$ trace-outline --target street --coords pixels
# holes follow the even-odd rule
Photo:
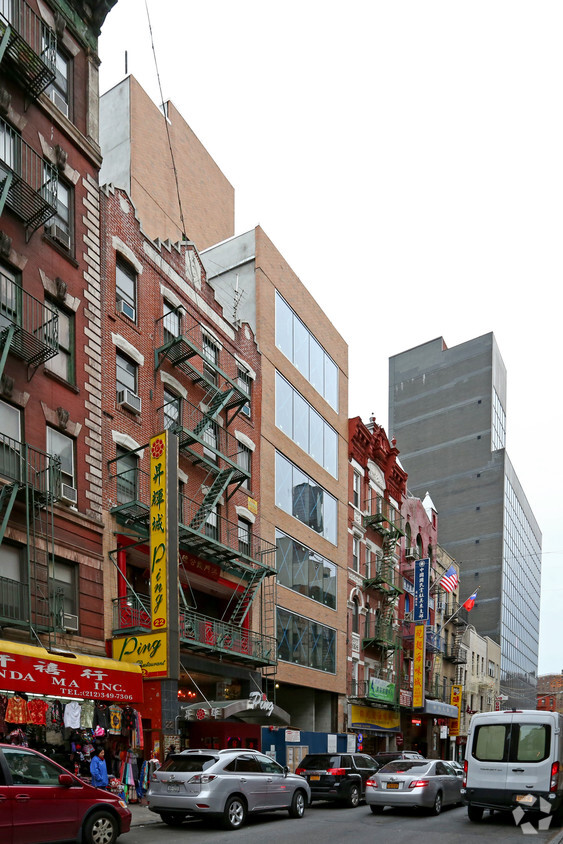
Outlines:
[[[332,844],[350,839],[356,844],[373,844],[374,839],[397,844],[411,844],[422,837],[433,844],[474,844],[478,841],[493,841],[497,844],[514,844],[521,841],[525,831],[516,827],[512,815],[485,815],[483,822],[477,824],[469,822],[465,808],[445,809],[438,818],[416,810],[385,810],[384,815],[374,816],[364,804],[354,810],[320,802],[310,806],[302,820],[289,820],[287,814],[281,812],[256,816],[248,820],[246,825],[238,832],[227,832],[215,825],[197,820],[189,820],[181,828],[171,828],[160,822],[132,827],[131,832],[120,837],[119,844],[153,844],[158,841],[167,844],[183,844],[192,840],[206,844],[230,841],[235,837],[243,844],[262,844],[267,837],[269,842],[305,841],[309,844]],[[534,840],[554,844],[563,843],[563,831],[559,826],[547,831],[537,832]]]

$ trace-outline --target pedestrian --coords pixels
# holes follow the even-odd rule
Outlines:
[[[107,788],[109,782],[108,777],[107,768],[105,760],[105,752],[103,748],[97,748],[93,757],[90,763],[90,771],[92,779],[92,785],[98,788]]]
[[[165,761],[169,759],[170,757],[176,753],[176,749],[174,744],[171,744],[166,755]]]

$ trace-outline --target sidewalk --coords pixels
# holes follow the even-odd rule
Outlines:
[[[160,816],[149,810],[146,801],[143,803],[129,803],[128,806],[132,815],[131,827],[161,822]]]

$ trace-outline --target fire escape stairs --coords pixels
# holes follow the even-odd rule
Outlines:
[[[213,510],[219,499],[228,485],[235,472],[234,468],[230,467],[220,471],[215,477],[211,485],[207,490],[201,503],[190,523],[189,527],[194,530],[199,531],[204,527],[208,517]]]
[[[213,394],[207,394],[203,401],[207,408],[201,420],[194,426],[193,433],[199,437],[212,423],[216,421],[219,414],[227,405],[235,391],[233,387],[222,392],[219,390],[213,392]],[[210,399],[209,403],[206,402]]]
[[[2,544],[6,529],[12,510],[18,491],[18,483],[5,484],[0,491],[0,516],[2,520],[0,526],[0,545]]]
[[[265,575],[265,570],[256,568],[251,573],[242,592],[238,593],[233,593],[233,599],[237,599],[234,607],[228,621],[232,624],[238,626],[242,625],[256,596],[259,587]],[[227,615],[229,611],[229,605],[224,613]]]

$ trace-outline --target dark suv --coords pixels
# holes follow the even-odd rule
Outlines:
[[[380,766],[370,755],[359,753],[319,753],[306,755],[295,772],[307,780],[311,790],[311,800],[327,800],[340,801],[351,807],[356,807],[365,796],[365,783]]]

